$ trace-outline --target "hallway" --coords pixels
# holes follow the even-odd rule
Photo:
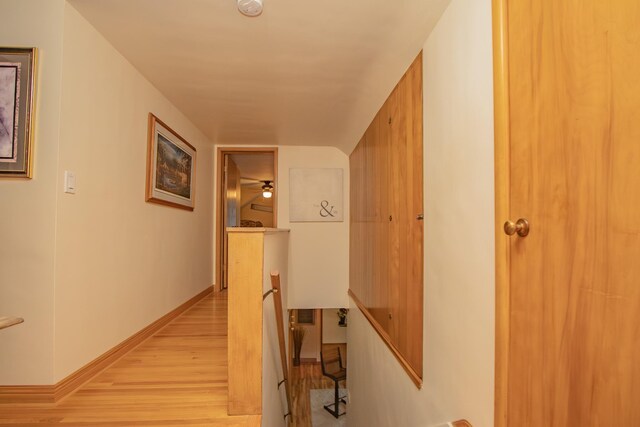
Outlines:
[[[55,405],[0,405],[0,424],[40,424],[44,425],[67,424],[78,426],[153,425],[226,426],[260,426],[259,417],[231,417],[227,415],[227,294],[214,293],[206,297],[64,400]]]

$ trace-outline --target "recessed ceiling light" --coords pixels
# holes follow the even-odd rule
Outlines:
[[[250,17],[254,17],[260,15],[263,9],[263,0],[237,0],[237,6],[239,11],[246,16]]]

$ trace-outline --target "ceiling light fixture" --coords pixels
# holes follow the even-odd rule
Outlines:
[[[237,6],[239,11],[244,15],[250,17],[254,17],[258,16],[262,13],[263,9],[263,0],[237,0]]]
[[[271,198],[273,194],[273,186],[269,183],[272,181],[264,181],[265,183],[262,187],[263,192],[262,194],[264,198]]]

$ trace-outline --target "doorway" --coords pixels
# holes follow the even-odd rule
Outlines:
[[[221,147],[217,149],[216,190],[217,194],[216,207],[216,290],[221,291],[228,288],[227,274],[227,227],[254,227],[277,228],[277,148],[253,148]]]
[[[292,392],[293,410],[293,425],[298,426],[325,425],[338,425],[336,420],[324,409],[324,405],[331,402],[334,397],[334,391],[335,383],[327,376],[323,375],[321,360],[321,353],[326,354],[339,350],[341,365],[347,369],[347,323],[348,308],[315,309],[290,309],[289,314],[289,368]],[[339,394],[343,397],[347,395],[347,380],[339,380]],[[344,404],[340,403],[341,412],[348,411]],[[346,422],[345,416],[341,416],[342,423]]]

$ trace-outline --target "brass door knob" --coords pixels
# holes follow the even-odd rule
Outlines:
[[[509,220],[504,223],[504,230],[506,234],[510,236],[517,233],[519,237],[524,237],[528,235],[530,229],[528,221],[523,218],[519,218],[515,223]]]

